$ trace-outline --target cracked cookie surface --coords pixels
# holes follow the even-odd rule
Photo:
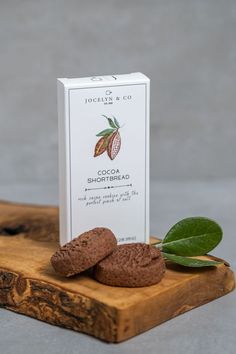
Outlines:
[[[111,254],[101,261],[95,266],[94,274],[96,279],[97,280],[107,285],[129,287],[139,287],[151,285],[158,283],[163,277],[165,270],[165,265],[164,260],[159,249],[143,243],[131,243],[129,244],[119,245]]]
[[[115,249],[117,245],[117,241],[115,236],[112,231],[106,228],[99,227],[83,233],[79,236],[63,246],[52,255],[51,259],[51,263],[55,271],[60,275],[68,277],[82,272],[92,267],[98,262],[107,256]]]

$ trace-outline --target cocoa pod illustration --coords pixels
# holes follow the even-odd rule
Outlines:
[[[111,136],[109,139],[107,147],[107,153],[110,159],[113,160],[117,155],[120,149],[121,145],[121,139],[120,134],[118,130],[116,130]]]
[[[94,152],[94,157],[96,157],[102,154],[106,151],[107,147],[108,141],[109,136],[104,136],[100,138],[96,144]]]

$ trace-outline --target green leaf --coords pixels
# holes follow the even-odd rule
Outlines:
[[[103,116],[108,120],[110,127],[111,127],[115,129],[117,128],[115,124],[112,119],[104,115]]]
[[[218,245],[222,238],[223,233],[221,227],[214,221],[210,219],[202,217],[191,217],[182,220],[173,226],[169,231],[165,237],[163,241],[163,252],[170,253],[181,256],[198,256],[203,255],[209,252],[213,249]]]
[[[104,136],[109,135],[115,131],[115,129],[106,129],[102,131],[95,135],[98,136]]]
[[[115,124],[114,123],[111,118],[108,118],[109,124],[111,127],[116,129],[117,128]]]
[[[212,261],[196,259],[197,258],[192,258],[184,257],[172,254],[162,252],[164,253],[162,253],[164,257],[164,258],[173,262],[179,264],[183,266],[190,267],[200,267],[215,266],[221,264],[223,264],[223,262]]]
[[[113,116],[115,124],[117,128],[121,128],[120,127],[118,120]]]
[[[107,119],[109,118],[109,117],[103,114],[101,115]]]

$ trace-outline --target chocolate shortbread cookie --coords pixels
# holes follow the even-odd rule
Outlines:
[[[101,261],[95,266],[94,273],[96,280],[107,285],[126,287],[140,287],[152,285],[158,283],[163,277],[165,270],[165,265],[164,260],[159,249],[143,243],[131,243],[129,244],[119,245],[111,254]]]
[[[79,273],[93,266],[98,262],[111,253],[115,249],[117,245],[117,241],[114,235],[111,230],[105,228],[99,227],[101,228],[95,228],[82,234],[68,243],[63,246],[52,255],[51,259],[51,263],[55,271],[59,274],[68,277]]]

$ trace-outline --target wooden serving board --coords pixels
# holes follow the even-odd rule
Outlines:
[[[203,269],[189,269],[178,266],[169,265],[164,278],[160,283],[149,287],[137,288],[117,288],[103,285],[93,279],[91,272],[84,273],[68,279],[56,275],[50,264],[50,257],[58,247],[58,208],[0,202],[0,305],[10,310],[30,316],[52,324],[61,326],[89,334],[109,342],[120,342],[138,334],[178,315],[226,294],[235,288],[234,274],[227,264]]]

